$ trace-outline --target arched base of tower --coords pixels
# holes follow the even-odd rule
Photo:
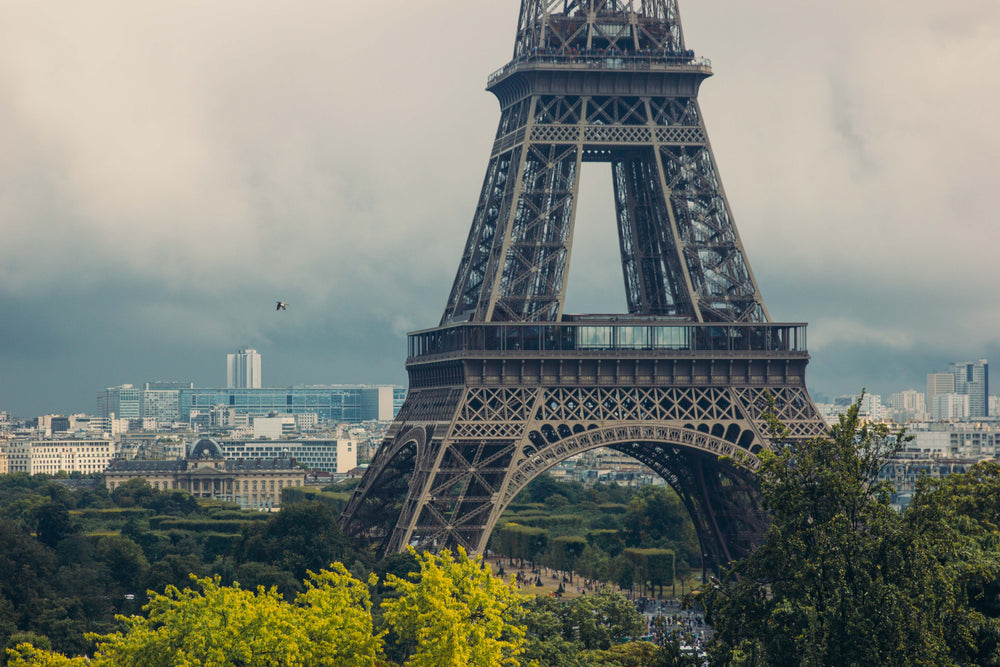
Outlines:
[[[758,464],[756,453],[769,446],[762,406],[771,395],[778,418],[796,422],[798,432],[819,436],[825,428],[803,388],[785,387],[510,387],[436,388],[412,392],[340,520],[346,535],[376,556],[402,551],[409,545],[432,550],[461,546],[471,553],[482,553],[502,512],[529,482],[564,460],[598,447],[608,447],[634,458],[660,475],[678,494],[691,516],[702,548],[703,566],[712,570],[750,553],[761,541],[766,527],[754,471]]]

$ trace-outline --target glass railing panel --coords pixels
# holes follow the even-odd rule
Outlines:
[[[578,328],[577,339],[578,349],[612,349],[613,337],[613,327],[609,326],[582,326]]]
[[[649,328],[644,326],[639,327],[631,326],[621,326],[615,327],[616,337],[616,345],[617,349],[649,349],[651,345]]]
[[[806,326],[763,324],[698,324],[665,326],[597,324],[582,319],[577,322],[566,324],[525,323],[496,325],[490,324],[465,324],[411,334],[408,338],[407,348],[410,358],[466,350],[523,351],[623,350],[657,349],[703,351],[731,351],[802,352],[806,350]]]
[[[493,326],[484,326],[485,344],[485,349],[490,350],[500,350],[501,349],[502,332],[501,327]]]
[[[539,350],[541,341],[540,334],[540,328],[537,326],[527,326],[522,329],[522,342],[524,350],[535,351]]]
[[[675,326],[670,326],[666,327],[652,327],[652,339],[653,347],[659,349],[690,349],[691,343],[691,331],[689,327]]]

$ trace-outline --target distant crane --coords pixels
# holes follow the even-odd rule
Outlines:
[[[287,306],[285,302],[279,301],[277,301],[276,310],[276,311],[283,310],[287,310]]]

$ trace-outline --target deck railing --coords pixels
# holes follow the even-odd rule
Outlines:
[[[703,57],[697,57],[689,53],[670,55],[639,54],[622,52],[615,53],[596,50],[587,50],[576,52],[559,54],[555,53],[537,52],[520,56],[494,72],[488,77],[487,88],[522,65],[539,66],[543,68],[550,66],[574,69],[596,69],[615,70],[628,69],[651,70],[665,70],[683,66],[711,69],[711,61]]]
[[[578,321],[551,323],[462,323],[408,334],[408,358],[415,358],[455,352],[569,352],[649,350],[666,350],[696,352],[721,352],[806,353],[806,325],[802,323],[703,323],[619,322],[582,319]]]

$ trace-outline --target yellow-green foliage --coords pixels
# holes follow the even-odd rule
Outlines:
[[[220,578],[193,578],[194,588],[167,587],[164,594],[151,593],[145,616],[117,616],[124,629],[117,633],[87,636],[98,647],[93,658],[70,658],[23,643],[8,652],[11,667],[272,667],[306,667],[387,665],[383,644],[390,629],[405,647],[405,666],[473,666],[516,665],[523,648],[525,630],[520,623],[522,598],[516,587],[492,576],[490,569],[460,550],[455,558],[447,551],[417,556],[421,568],[409,581],[390,575],[386,584],[400,596],[382,603],[385,629],[375,628],[370,591],[378,582],[374,573],[365,582],[354,578],[340,562],[318,573],[309,573],[304,592],[288,603],[274,587],[246,590],[238,585],[222,586]]]
[[[481,558],[471,560],[461,547],[455,559],[447,549],[438,555],[427,553],[418,556],[411,546],[410,552],[418,558],[421,570],[413,582],[389,574],[387,584],[401,594],[399,598],[385,601],[382,606],[386,621],[395,629],[403,643],[415,647],[405,664],[415,667],[446,667],[518,665],[516,657],[523,652],[524,628],[511,622],[520,617],[521,595],[513,583],[506,583],[493,576],[488,566],[483,565]]]
[[[13,667],[86,667],[96,664],[84,657],[69,658],[60,654],[38,649],[28,643],[21,643],[12,649],[8,649],[8,666]]]

